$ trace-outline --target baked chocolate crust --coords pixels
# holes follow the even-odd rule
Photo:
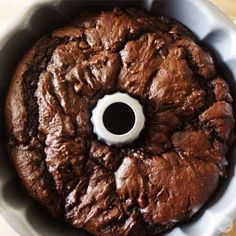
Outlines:
[[[112,11],[84,14],[73,21],[72,25],[56,30],[50,35],[38,41],[22,60],[16,70],[10,86],[6,102],[5,111],[8,134],[10,157],[23,184],[31,195],[50,211],[55,217],[59,217],[78,228],[82,228],[95,235],[156,235],[180,222],[188,219],[200,209],[216,189],[219,178],[226,176],[225,166],[227,165],[226,154],[233,140],[234,120],[228,84],[218,74],[210,53],[198,45],[190,31],[176,21],[165,17],[151,16],[140,10],[134,9],[116,9]],[[125,92],[138,99],[143,104],[147,121],[142,135],[133,143],[119,149],[111,147],[99,141],[92,131],[90,119],[92,110],[98,100],[106,94],[118,91]]]

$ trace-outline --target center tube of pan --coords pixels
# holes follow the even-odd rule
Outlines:
[[[111,95],[107,95],[100,99],[95,107],[92,112],[92,116],[91,120],[93,125],[93,129],[98,138],[106,143],[110,146],[115,146],[119,147],[132,142],[139,136],[144,127],[145,122],[145,118],[142,106],[139,101],[126,94],[120,92]]]

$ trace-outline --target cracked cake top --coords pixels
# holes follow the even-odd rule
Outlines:
[[[209,198],[217,186],[219,177],[225,177],[226,155],[228,148],[232,144],[234,121],[228,83],[218,75],[212,58],[209,52],[198,45],[191,32],[179,23],[166,17],[149,15],[141,10],[116,8],[112,11],[82,14],[68,26],[57,30],[37,42],[21,61],[16,70],[9,89],[5,109],[10,157],[24,186],[32,197],[36,199],[56,217],[61,218],[78,228],[82,228],[95,235],[114,235],[118,236],[131,235],[156,235],[180,222],[189,218],[198,211]],[[146,125],[140,137],[131,144],[120,148],[111,147],[98,140],[92,131],[91,112],[99,99],[106,95],[118,91],[127,93],[140,101],[145,111]]]

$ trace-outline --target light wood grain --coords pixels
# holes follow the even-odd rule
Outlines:
[[[38,0],[0,0],[0,26],[9,20],[12,16],[12,15],[16,13],[24,7],[28,2],[36,1]],[[209,0],[212,2],[216,5],[224,12],[236,23],[236,0]],[[8,225],[4,219],[0,216],[0,235],[3,236],[20,236],[16,233],[15,233],[13,229]],[[234,227],[232,231],[228,233],[223,235],[224,236],[236,236],[236,221]]]
[[[236,220],[233,227],[233,229],[229,232],[222,235],[223,236],[236,236]]]
[[[236,0],[211,0],[211,2],[212,2],[216,5],[232,19],[235,24],[236,22]],[[235,234],[234,236],[236,236]]]

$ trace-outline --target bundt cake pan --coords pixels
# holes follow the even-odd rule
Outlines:
[[[3,120],[3,115],[4,101],[14,68],[19,60],[38,38],[56,28],[65,25],[72,19],[81,12],[89,10],[109,9],[116,6],[125,7],[141,7],[152,13],[171,17],[179,21],[191,29],[204,46],[208,47],[214,54],[219,71],[230,85],[231,92],[236,102],[236,26],[221,12],[207,0],[158,0],[154,1],[150,0],[143,1],[139,0],[133,1],[124,0],[116,1],[108,0],[104,1],[76,0],[33,0],[20,12],[12,12],[11,20],[1,26],[0,33],[0,148],[0,212],[3,216],[19,235],[26,236],[36,236],[40,235],[47,236],[84,236],[89,234],[76,230],[60,222],[54,220],[23,191],[16,175],[8,159],[5,142],[5,132]],[[236,217],[236,178],[235,173],[236,157],[236,144],[232,150],[228,157],[229,163],[228,171],[229,175],[227,180],[221,181],[215,194],[208,202],[205,206],[192,220],[178,226],[171,231],[165,234],[169,236],[219,236],[223,231],[227,231]],[[235,102],[234,104],[234,110],[236,110]]]

